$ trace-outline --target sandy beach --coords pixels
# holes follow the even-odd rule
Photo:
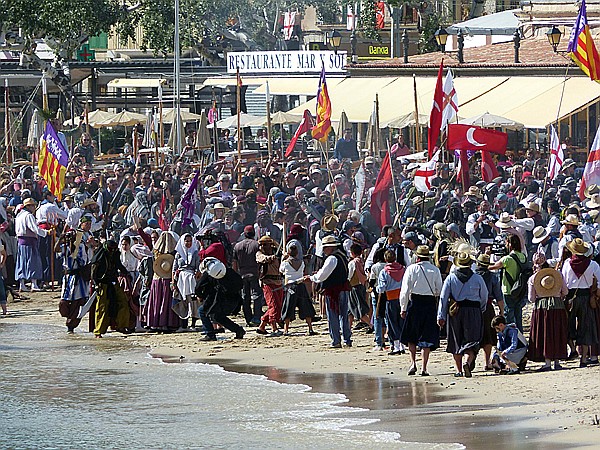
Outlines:
[[[540,364],[530,363],[527,372],[513,376],[499,376],[482,370],[481,355],[472,379],[454,378],[452,357],[441,349],[433,353],[429,367],[430,377],[408,376],[409,355],[388,356],[386,352],[372,352],[372,336],[361,331],[355,332],[353,348],[330,349],[325,320],[315,323],[316,336],[306,336],[306,325],[297,320],[291,330],[292,336],[263,337],[248,328],[245,339],[235,340],[232,333],[219,334],[219,342],[199,342],[202,333],[189,332],[166,334],[143,333],[126,336],[110,332],[104,339],[126,340],[153,351],[153,355],[163,357],[167,361],[217,363],[229,370],[262,374],[276,381],[309,384],[315,391],[343,393],[350,399],[350,405],[368,408],[382,421],[376,427],[403,433],[403,438],[417,442],[459,442],[470,448],[499,448],[503,447],[538,448],[597,447],[600,436],[600,407],[597,402],[600,367],[596,366],[580,369],[576,360],[565,362],[565,370],[541,373],[532,372]],[[62,326],[64,322],[58,313],[58,291],[28,294],[29,299],[9,304],[9,315],[0,317],[0,323],[34,323]],[[75,332],[88,342],[94,342],[85,322]]]

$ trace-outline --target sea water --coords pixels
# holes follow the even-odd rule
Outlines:
[[[216,449],[254,449],[411,448],[457,448],[457,445],[412,443],[404,441],[400,434],[373,430],[373,420],[364,409],[345,406],[347,399],[344,395],[313,392],[307,385],[278,383],[262,376],[229,372],[214,364],[166,364],[120,339],[94,340],[83,334],[68,337],[60,327],[22,324],[0,324],[0,449],[161,449],[205,448]],[[370,424],[369,430],[360,428]]]

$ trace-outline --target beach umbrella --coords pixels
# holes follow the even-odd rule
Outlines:
[[[232,129],[237,128],[237,115],[231,115],[233,116],[221,120],[216,123],[217,129]],[[241,127],[251,126],[250,124],[254,121],[261,119],[261,117],[244,113],[240,113],[240,123]],[[206,128],[213,128],[214,124],[209,124]]]
[[[380,124],[380,128],[396,128],[401,129],[407,127],[412,127],[416,126],[415,116],[414,111],[397,117],[392,119],[388,122],[384,124]],[[424,114],[419,114],[419,126],[428,126],[429,120],[429,116]]]
[[[35,109],[32,115],[30,122],[27,141],[27,146],[33,148],[38,149],[40,142],[41,137],[43,133],[43,125],[44,127],[43,119],[38,109]]]
[[[100,128],[99,123],[106,121],[115,116],[115,114],[104,111],[98,109],[88,113],[89,126],[96,128]],[[75,124],[80,126],[80,123],[85,121],[85,117],[75,117]],[[64,126],[72,126],[72,120],[68,120],[63,123]]]
[[[201,119],[201,115],[189,112],[190,111],[181,110],[181,119],[183,123],[199,121]],[[174,108],[167,109],[163,107],[163,112],[162,117],[163,123],[169,123],[169,124],[173,123],[176,115],[176,112]]]
[[[271,125],[284,125],[297,124],[302,121],[302,115],[292,114],[285,112],[279,111],[271,115]],[[263,116],[265,117],[261,117],[246,126],[267,126],[267,116]]]
[[[144,131],[144,136],[143,140],[142,145],[147,148],[155,148],[155,142],[153,134],[154,124],[154,119],[152,109],[147,114],[145,126]]]
[[[57,121],[62,124],[65,122],[65,117],[63,112],[61,108],[60,107],[57,111],[56,116]],[[70,121],[69,122],[70,124]]]
[[[175,124],[173,121],[171,128],[167,145],[169,147],[174,150],[176,143],[176,133],[175,135],[176,129]],[[179,127],[178,127],[181,138],[180,141],[182,143],[182,147],[186,145],[186,137],[184,125],[182,120],[180,118],[179,123]]]
[[[338,124],[336,131],[336,138],[338,139],[342,138],[343,134],[344,134],[344,130],[350,127],[350,123],[345,111],[342,111]]]
[[[201,116],[196,134],[196,137],[194,145],[195,148],[211,148],[211,139],[210,132],[207,127],[208,121],[205,111],[202,111]]]
[[[515,121],[504,117],[492,114],[488,112],[476,116],[465,119],[459,120],[459,124],[473,125],[482,127],[491,128],[504,128],[510,130],[521,130],[524,128],[524,124]]]
[[[144,123],[147,119],[146,115],[131,112],[131,111],[124,110],[119,113],[113,115],[105,121],[98,122],[98,127],[107,126],[131,126],[135,125],[139,123]]]

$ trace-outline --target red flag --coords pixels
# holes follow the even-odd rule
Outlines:
[[[430,160],[434,152],[434,148],[437,144],[437,141],[439,137],[442,119],[442,106],[444,94],[443,89],[442,74],[443,76],[443,59],[439,68],[436,86],[434,94],[432,110],[431,109],[428,131],[428,155]]]
[[[470,187],[469,160],[467,150],[459,150],[459,164],[457,168],[457,179],[460,180],[464,191]]]
[[[585,200],[585,189],[592,184],[600,185],[600,127],[596,133],[594,140],[590,149],[589,153],[582,177],[580,187],[578,193],[581,200]]]
[[[451,150],[467,150],[488,151],[501,154],[505,154],[506,150],[508,137],[506,133],[471,125],[453,124],[449,124],[448,131],[447,148]]]
[[[389,207],[389,190],[393,185],[392,173],[391,169],[389,153],[388,151],[383,161],[376,181],[371,199],[370,211],[373,218],[381,229],[385,224],[391,224],[392,220]]]
[[[160,205],[159,215],[158,220],[159,226],[162,231],[167,231],[169,226],[168,222],[165,215],[166,205],[166,197],[165,192],[163,189]]]
[[[286,158],[292,154],[295,147],[296,143],[300,136],[310,131],[313,125],[313,120],[309,110],[305,110],[302,121],[299,126],[291,140],[286,150],[285,155]]]
[[[491,182],[495,178],[499,176],[495,163],[492,158],[490,152],[486,151],[481,152],[482,157],[481,164],[482,180],[486,182]]]
[[[383,29],[385,26],[385,2],[381,1],[377,1],[379,2],[376,2],[376,29]]]

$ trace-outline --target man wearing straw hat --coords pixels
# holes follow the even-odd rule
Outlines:
[[[477,192],[479,194],[478,201],[480,201],[478,212],[471,214],[468,218],[466,226],[466,232],[470,237],[471,244],[483,252],[493,244],[497,228],[495,224],[497,218],[494,214],[490,212],[490,203],[486,200],[481,200],[481,194]]]
[[[325,256],[325,260],[323,265],[319,271],[314,274],[303,278],[306,280],[310,279],[314,283],[321,283],[326,299],[326,308],[331,341],[330,348],[342,348],[342,338],[346,346],[352,347],[351,334],[348,313],[348,297],[351,288],[348,279],[348,262],[337,240],[334,236],[326,236],[322,242],[323,251]]]
[[[442,286],[442,281],[440,270],[429,261],[430,257],[429,246],[421,245],[415,250],[416,262],[407,268],[403,278],[400,294],[401,317],[405,320],[401,335],[401,343],[408,346],[411,358],[411,367],[408,374],[415,375],[417,371],[416,358],[416,349],[418,345],[421,349],[422,365],[421,376],[428,376],[427,367],[430,352],[439,347],[439,328],[436,323],[437,305]]]
[[[538,246],[535,253],[539,253],[543,254],[547,262],[550,266],[555,267],[559,260],[559,247],[557,239],[550,234],[550,229],[539,226],[533,229],[532,243]]]
[[[448,343],[446,352],[453,354],[456,368],[455,377],[472,377],[471,373],[475,366],[475,361],[482,337],[482,313],[487,308],[488,290],[482,277],[472,271],[471,266],[473,261],[470,254],[461,251],[453,260],[458,269],[450,274],[443,283],[437,318],[439,327],[447,326]],[[468,359],[463,363],[463,358],[466,353]]]
[[[283,334],[278,330],[278,324],[282,319],[281,315],[283,303],[283,278],[279,270],[280,264],[280,259],[275,252],[277,244],[270,236],[266,235],[261,237],[258,241],[259,246],[259,250],[256,254],[256,261],[259,265],[260,280],[262,287],[265,300],[267,306],[267,310],[261,318],[260,324],[256,332],[263,335],[267,334],[266,327],[269,323],[272,328],[273,335],[279,335]]]

